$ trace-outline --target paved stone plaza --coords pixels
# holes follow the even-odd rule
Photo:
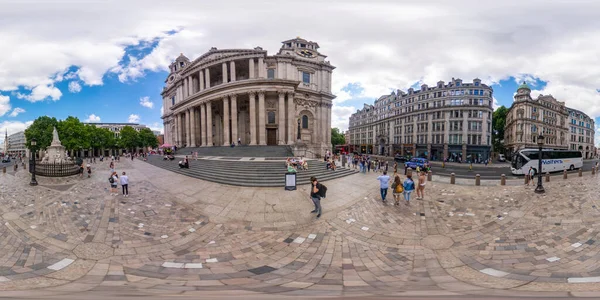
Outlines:
[[[413,200],[410,206],[381,203],[375,174],[357,174],[327,182],[329,196],[323,200],[324,214],[318,221],[309,211],[314,208],[308,197],[308,186],[300,186],[297,191],[287,192],[280,188],[240,188],[202,181],[160,169],[143,162],[123,160],[115,165],[118,172],[126,171],[130,179],[130,198],[108,194],[108,163],[96,164],[92,178],[62,180],[39,178],[39,187],[30,187],[28,173],[1,174],[0,215],[0,296],[39,296],[60,298],[85,291],[88,296],[98,293],[118,293],[132,295],[229,296],[282,299],[286,296],[461,296],[577,296],[600,297],[599,176],[571,177],[567,180],[555,180],[546,186],[547,195],[535,195],[531,186],[458,186],[435,182],[428,183],[425,200]]]

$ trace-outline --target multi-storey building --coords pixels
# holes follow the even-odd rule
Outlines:
[[[181,54],[170,67],[171,74],[167,77],[166,84],[162,93],[164,110],[163,115],[165,142],[181,147],[214,146],[228,146],[239,141],[245,145],[294,145],[299,149],[309,150],[305,155],[321,155],[326,150],[331,150],[331,113],[332,101],[335,97],[331,92],[333,66],[325,60],[326,56],[318,52],[319,45],[314,42],[298,38],[282,42],[282,46],[276,55],[269,55],[260,46],[253,49],[213,49],[192,61]]]
[[[84,123],[86,124],[93,125],[99,128],[105,128],[114,133],[115,138],[118,138],[121,130],[126,126],[129,126],[133,128],[138,132],[143,129],[148,127],[144,125],[136,123]]]
[[[483,161],[489,157],[491,148],[491,122],[493,107],[492,88],[482,83],[480,79],[474,79],[472,83],[465,83],[461,79],[452,79],[450,83],[439,82],[433,87],[423,84],[419,90],[409,89],[407,93],[400,90],[390,95],[383,96],[376,100],[374,105],[366,105],[350,117],[349,133],[354,152],[373,153],[386,155],[391,153],[440,160],[446,158],[451,161]]]
[[[18,132],[8,136],[8,153],[12,155],[25,155],[26,153],[26,141],[24,133],[24,131],[19,131],[21,132]]]
[[[595,128],[595,121],[586,114],[578,110],[570,108],[566,108],[569,115],[569,150],[578,150],[582,152],[583,158],[593,158],[595,155],[595,146],[594,142]]]
[[[564,102],[558,101],[551,95],[539,95],[535,100],[531,96],[531,89],[525,82],[517,88],[517,92],[514,97],[514,101],[507,114],[506,119],[504,141],[507,156],[511,157],[515,151],[525,148],[538,148],[537,137],[542,134],[545,138],[545,142],[544,147],[550,149],[569,149],[568,137],[569,133],[567,125],[567,121],[569,114]]]

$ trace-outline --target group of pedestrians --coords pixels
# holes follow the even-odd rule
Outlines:
[[[382,201],[386,202],[387,193],[391,182],[391,187],[395,205],[399,205],[400,201],[400,196],[403,194],[406,206],[410,204],[410,197],[412,192],[416,190],[417,194],[416,199],[424,199],[424,191],[427,180],[425,171],[417,172],[417,183],[413,180],[412,172],[407,172],[405,181],[402,181],[399,174],[397,174],[397,165],[395,163],[394,178],[391,178],[385,170],[382,175],[377,177],[377,179],[380,183],[380,192]]]
[[[114,158],[112,158],[109,167],[110,171],[110,175],[108,179],[110,186],[110,193],[112,196],[116,196],[119,194],[118,189],[118,185],[120,184],[122,188],[122,195],[125,197],[129,197],[128,188],[129,179],[125,172],[123,171],[120,178],[115,169]]]
[[[352,164],[354,169],[359,169],[361,173],[367,173],[372,171],[381,173],[382,172],[389,172],[389,161],[376,158],[374,159],[367,155],[354,155],[351,159]]]

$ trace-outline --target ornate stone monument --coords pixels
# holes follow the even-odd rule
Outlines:
[[[56,128],[53,128],[53,138],[50,146],[46,149],[44,156],[35,169],[36,175],[55,177],[63,177],[78,174],[79,168],[68,156],[67,158],[65,147],[61,143]]]
[[[53,138],[50,146],[46,150],[46,154],[43,159],[41,163],[70,163],[65,155],[65,147],[61,143],[56,129],[54,126],[53,133]]]

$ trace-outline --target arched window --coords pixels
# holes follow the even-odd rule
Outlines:
[[[309,120],[307,115],[303,115],[302,118],[302,129],[308,129],[308,120]]]
[[[268,114],[268,124],[274,124],[275,122],[275,112],[273,111],[269,111]]]

